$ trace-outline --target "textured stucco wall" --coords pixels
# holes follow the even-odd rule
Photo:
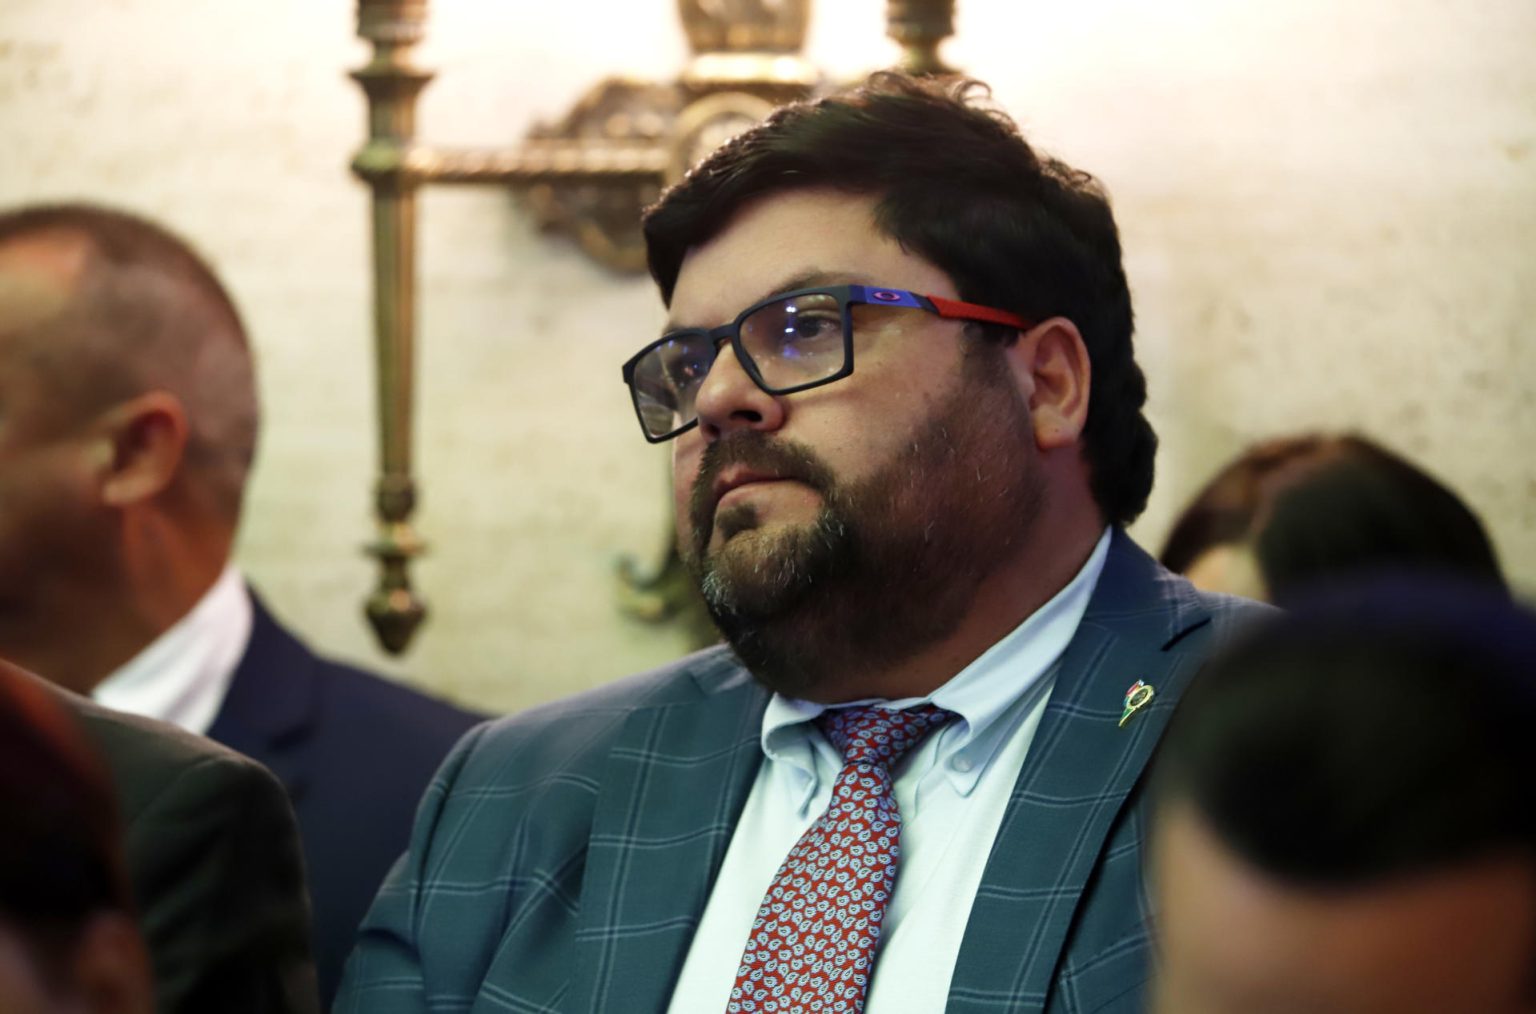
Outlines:
[[[328,649],[492,708],[523,707],[678,655],[679,636],[619,618],[612,605],[612,565],[619,553],[651,554],[662,538],[666,456],[638,441],[616,366],[663,318],[646,281],[613,279],[560,240],[537,236],[509,198],[491,191],[431,191],[424,199],[419,469],[425,491],[419,526],[434,548],[418,572],[435,617],[404,662],[382,661],[358,613],[373,570],[363,556],[374,455],[364,192],[344,171],[363,130],[361,94],[343,73],[364,61],[349,0],[190,4],[173,0],[5,0],[0,5],[0,201],[87,197],[145,211],[195,239],[222,271],[245,311],[259,351],[266,426],[239,557],[280,614]],[[1459,489],[1486,518],[1516,584],[1536,590],[1536,207],[1536,8],[1529,0],[1300,0],[1284,5],[1192,0],[1091,0],[1069,5],[967,0],[947,57],[986,80],[1039,144],[1103,177],[1116,199],[1138,311],[1140,348],[1164,445],[1156,495],[1136,534],[1156,546],[1178,506],[1218,463],[1254,438],[1306,428],[1357,428],[1420,460]],[[436,0],[423,62],[441,73],[422,101],[423,135],[449,143],[501,143],[563,113],[587,85],[609,72],[664,78],[680,67],[685,47],[668,0],[553,5]],[[890,61],[881,0],[821,0],[809,55],[842,78]]]

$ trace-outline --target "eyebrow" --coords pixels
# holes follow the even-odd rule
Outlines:
[[[742,302],[743,309],[778,294],[802,289],[854,283],[868,283],[862,275],[847,271],[829,271],[822,269],[812,269],[782,280],[770,287],[757,298]],[[698,326],[690,327],[677,323],[670,318],[662,327],[661,336],[679,331],[704,329]]]

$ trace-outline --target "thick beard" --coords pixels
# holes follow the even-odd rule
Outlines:
[[[846,560],[849,536],[845,522],[831,509],[823,509],[811,525],[773,535],[758,531],[757,511],[749,504],[722,511],[718,524],[732,545],[707,563],[698,577],[701,592],[718,624],[721,617],[770,618],[779,614],[820,580],[827,580]]]
[[[694,538],[685,557],[717,627],[762,685],[790,697],[835,700],[839,685],[855,684],[951,634],[969,611],[981,582],[1010,560],[1041,510],[1045,489],[1035,464],[1034,437],[1028,411],[985,348],[968,354],[962,380],[890,464],[859,484],[842,485],[809,448],[747,430],[711,445],[702,464],[690,510]],[[811,524],[773,533],[757,529],[756,511],[747,504],[712,516],[708,491],[716,474],[728,464],[744,464],[805,483],[823,495],[823,509]],[[707,549],[716,525],[727,539],[712,555]]]

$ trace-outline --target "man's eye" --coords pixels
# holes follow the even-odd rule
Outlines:
[[[843,323],[832,316],[803,313],[792,320],[789,329],[796,338],[828,338],[838,332]]]
[[[699,357],[680,357],[668,363],[668,377],[677,387],[685,387],[703,379],[709,368],[709,364]]]
[[[841,338],[841,318],[831,314],[801,314],[791,316],[786,323],[785,332],[786,340],[799,341]]]

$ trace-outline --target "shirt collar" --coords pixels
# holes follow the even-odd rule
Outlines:
[[[201,735],[210,728],[248,645],[253,624],[253,607],[238,569],[229,563],[215,582],[190,611],[95,688],[91,696],[108,708],[164,720]]]
[[[903,709],[927,700],[959,716],[938,732],[939,762],[959,794],[968,796],[1008,737],[1051,685],[1046,677],[1075,634],[1105,564],[1111,540],[1111,530],[1106,528],[1081,569],[1056,595],[926,698],[848,702]],[[840,767],[831,748],[811,724],[828,706],[773,694],[762,719],[761,746],[768,761],[780,770],[786,786],[803,804],[816,793],[819,783],[816,760],[818,750]]]

